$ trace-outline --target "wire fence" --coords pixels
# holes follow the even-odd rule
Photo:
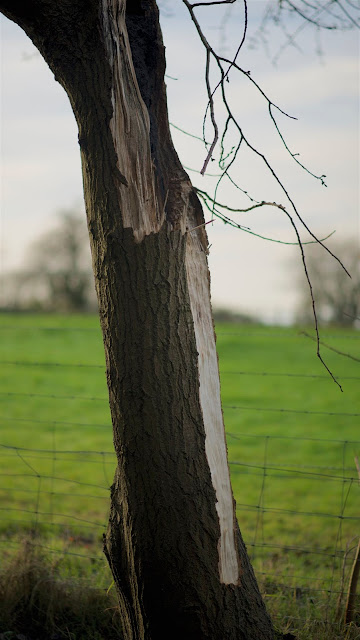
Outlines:
[[[299,614],[307,607],[322,603],[322,620],[340,611],[347,591],[359,535],[360,442],[359,437],[360,398],[358,393],[359,365],[333,354],[336,377],[344,383],[345,394],[340,394],[323,370],[314,370],[315,357],[306,338],[291,330],[267,330],[259,328],[243,331],[219,330],[218,339],[224,411],[231,474],[239,524],[266,598],[279,601],[291,592]],[[104,566],[101,539],[107,525],[109,494],[116,463],[112,442],[112,430],[107,398],[100,336],[98,327],[25,326],[0,325],[4,339],[0,357],[2,384],[0,399],[2,405],[0,455],[0,542],[5,556],[15,551],[25,531],[32,535],[31,544],[70,560]],[[352,355],[359,349],[360,334],[338,333],[325,335],[336,344],[348,341]],[[283,619],[285,614],[279,603],[278,613]]]

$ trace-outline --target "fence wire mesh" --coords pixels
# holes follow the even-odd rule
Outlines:
[[[258,329],[219,330],[218,338],[224,414],[227,436],[230,468],[239,524],[265,597],[279,605],[274,609],[283,620],[287,613],[281,607],[281,599],[292,593],[297,613],[305,615],[309,607],[318,608],[319,619],[329,619],[342,609],[359,534],[360,441],[359,436],[360,399],[357,392],[359,371],[356,359],[335,361],[339,354],[331,354],[336,367],[335,374],[345,385],[345,402],[323,369],[315,369],[312,345],[294,330]],[[97,326],[53,326],[29,325],[22,316],[18,323],[8,324],[5,316],[2,326],[1,375],[0,508],[0,541],[3,556],[15,552],[24,533],[31,536],[31,543],[49,553],[87,563],[105,565],[101,542],[107,524],[110,488],[116,464],[106,389],[100,332]],[[336,345],[346,340],[353,355],[358,349],[359,334],[327,333],[325,337]]]

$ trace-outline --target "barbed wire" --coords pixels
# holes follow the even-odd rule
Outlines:
[[[288,468],[257,464],[229,460],[229,466],[239,466],[243,468],[252,470],[255,469],[260,471],[260,474],[253,473],[253,475],[262,475],[265,470],[268,477],[283,478],[287,480],[292,479],[298,479],[299,476],[308,477],[314,480],[330,480],[344,482],[352,482],[357,480],[357,476],[350,476],[348,477],[315,472],[307,472],[296,468]],[[41,478],[51,480],[73,482],[79,484],[108,490],[110,486],[97,485],[50,475],[43,475],[34,471],[33,474],[25,473],[0,472],[0,477],[14,477]],[[44,458],[36,458],[41,461]],[[276,470],[279,473],[271,473]]]
[[[307,441],[318,442],[344,444],[360,444],[360,440],[344,440],[327,438],[323,438],[304,436],[291,436],[275,434],[260,434],[244,433],[240,432],[235,434],[226,430],[226,434],[231,437],[236,439],[249,438],[259,438],[263,439],[268,437],[272,439],[289,440]]]
[[[321,374],[317,374],[286,372],[254,371],[243,370],[241,371],[232,371],[220,370],[220,376],[227,375],[255,376],[270,377],[281,377],[296,378],[329,380],[329,376]],[[108,402],[108,397],[102,396],[82,396],[71,394],[49,394],[37,393],[0,391],[0,397],[29,397],[34,398],[59,399],[80,400],[91,401]],[[70,366],[74,367],[81,366],[98,367],[98,365],[88,365],[72,363],[53,363],[52,366]],[[338,375],[337,377],[342,380],[360,380],[360,376],[356,376]],[[29,362],[27,365],[34,364],[36,367],[42,364]],[[6,361],[6,364],[17,364],[19,363]],[[44,363],[44,366],[49,366],[49,363]]]
[[[98,561],[102,560],[106,564],[105,556],[103,557],[77,553],[66,550],[61,550],[29,540],[27,540],[27,544],[34,547],[45,549],[51,553],[54,553],[62,555],[67,555],[80,557],[89,560],[94,560]],[[13,548],[18,548],[18,545],[12,543],[7,539],[4,540],[0,538],[0,543]]]
[[[325,518],[331,518],[343,520],[356,520],[360,521],[360,516],[345,516],[337,514],[333,514],[323,513],[318,511],[310,512],[295,510],[272,507],[264,507],[260,505],[252,505],[237,503],[236,511],[240,511],[244,509],[264,513],[284,513],[292,515],[296,515],[316,517]]]
[[[27,458],[34,458],[40,460],[47,460],[81,462],[93,464],[109,464],[113,465],[116,460],[115,451],[111,451],[52,449],[42,449],[19,447],[0,443],[0,448],[5,451],[0,451],[0,457],[17,457],[19,451],[25,452]],[[252,463],[247,463],[234,460],[229,460],[229,465],[237,465],[250,468],[269,469],[274,470],[285,471],[289,473],[299,470],[302,472],[306,469],[316,469],[341,472],[343,475],[345,471],[353,471],[354,467],[339,467],[328,465],[282,464],[277,463],[276,465],[269,463],[265,465],[256,465]],[[326,439],[319,439],[291,436],[276,436],[248,434],[233,434],[226,432],[229,436],[238,439],[251,437],[271,440],[276,439],[315,441],[327,443],[330,442],[338,444],[360,444],[360,441],[346,441]],[[326,474],[319,474],[323,477],[327,477],[331,479],[343,479],[345,476]],[[99,460],[87,456],[101,456]],[[110,457],[110,460],[104,460],[104,456]],[[71,458],[61,457],[62,456],[71,456]],[[355,476],[350,479],[356,480]],[[314,472],[307,472],[312,475]],[[276,476],[283,477],[283,474]],[[51,479],[56,479],[52,475]]]
[[[232,375],[253,376],[276,377],[302,378],[317,379],[321,379],[329,381],[329,376],[320,374],[306,374],[300,373],[278,372],[256,371],[228,371],[220,370],[220,376],[225,375]],[[360,380],[360,376],[348,376],[338,375],[337,378],[343,380]]]
[[[251,330],[247,327],[242,331],[226,331],[220,330],[215,332],[217,336],[237,336],[273,338],[276,337],[286,339],[291,338],[295,338],[303,341],[305,337],[301,329],[293,331],[286,327],[282,330],[277,328],[274,329],[270,327],[268,331],[259,330],[257,329]],[[100,327],[86,327],[76,326],[66,327],[58,326],[56,327],[32,325],[25,326],[9,325],[0,325],[0,331],[4,330],[9,331],[33,331],[78,332],[97,332],[101,338],[101,331]],[[327,338],[342,340],[360,340],[360,333],[354,330],[353,334],[333,333],[328,333],[326,329],[324,333]],[[218,325],[225,324],[220,321]]]
[[[7,416],[3,416],[1,420],[4,422],[27,422],[37,424],[58,425],[65,426],[69,426],[90,427],[112,429],[111,423],[106,424],[102,423],[73,422],[69,421],[46,420],[42,420],[30,418],[18,418]]]
[[[360,417],[360,413],[340,412],[312,411],[314,410],[304,410],[285,408],[257,407],[241,405],[232,405],[222,404],[223,409],[242,410],[262,411],[267,412],[292,413],[304,415],[322,415],[326,416],[347,417]]]
[[[95,522],[76,516],[72,514],[68,514],[48,512],[43,512],[35,510],[13,507],[0,507],[0,511],[28,513],[43,516],[60,517],[64,518],[64,517],[83,523],[96,527],[100,527],[105,528],[105,524],[103,523]]]
[[[300,574],[292,575],[286,574],[284,577],[298,581],[299,580],[305,580],[309,582],[325,582],[329,580],[329,578],[316,576],[309,576],[308,574],[304,575],[298,575]],[[278,575],[268,571],[257,571],[258,575],[269,576],[273,578]],[[337,582],[341,583],[341,579],[338,579]]]
[[[83,400],[88,401],[94,401],[109,402],[109,399],[105,397],[89,396],[68,395],[56,394],[42,394],[36,393],[14,392],[0,392],[0,397],[26,397],[35,398],[58,399]]]
[[[18,366],[30,366],[53,367],[70,367],[91,368],[95,368],[99,369],[100,368],[105,370],[105,365],[81,363],[67,363],[49,362],[27,361],[9,361],[5,360],[0,362],[1,365]]]
[[[42,474],[16,473],[4,472],[0,472],[0,477],[12,477],[12,478],[16,477],[39,478],[64,482],[73,483],[78,485],[91,487],[96,488],[105,489],[103,490],[109,491],[109,486],[105,486],[97,484],[80,481],[73,478],[70,479],[68,478]]]
[[[288,545],[271,542],[269,543],[254,543],[247,541],[246,543],[248,547],[258,547],[266,549],[278,549],[284,552],[300,552],[307,555],[316,555],[327,556],[331,558],[336,557],[342,558],[345,550],[341,549],[342,550],[338,549],[332,552],[325,548],[319,548],[295,546]]]
[[[360,413],[342,412],[332,411],[334,412],[297,409],[278,407],[258,407],[242,405],[232,405],[222,404],[223,409],[240,410],[245,410],[265,412],[288,413],[292,413],[304,415],[317,415],[341,417],[360,417]],[[42,420],[30,418],[17,418],[10,416],[2,416],[2,422],[29,422],[39,424],[48,424],[70,426],[84,426],[100,428],[111,428],[111,424],[97,423],[83,423],[64,421],[46,420]]]
[[[26,458],[30,458],[40,460],[55,460],[56,462],[61,461],[70,461],[66,458],[59,457],[54,450],[54,456],[44,456],[33,454],[28,454]],[[113,464],[113,460],[100,460],[85,458],[87,459],[77,458],[71,458],[71,462],[76,462],[90,464]],[[9,457],[15,458],[18,455],[15,453],[7,453],[1,452],[0,457],[4,458]],[[116,455],[114,451],[112,455],[115,461]]]
[[[22,488],[15,488],[1,487],[0,488],[7,492],[14,493],[38,493],[46,495],[53,495],[67,497],[74,497],[90,499],[97,499],[104,500],[104,496],[85,494],[78,493],[78,494],[62,492],[60,491],[52,491],[42,490],[38,491],[34,489]],[[110,492],[110,486],[109,489]],[[6,510],[6,508],[3,509]]]
[[[45,528],[50,527],[55,528],[57,527],[69,530],[72,526],[68,523],[60,522],[53,522],[49,520],[42,521],[37,518],[33,519],[11,519],[4,516],[0,516],[0,520],[5,521],[8,525],[8,529],[15,525],[22,524],[29,526],[30,524],[30,530],[32,534],[35,531],[39,533],[40,526]],[[99,526],[96,524],[87,524],[83,521],[81,524],[81,529],[90,529],[94,530],[99,531]],[[22,533],[23,534],[30,531],[23,528]],[[35,511],[30,511],[34,516],[38,513]],[[66,517],[66,514],[62,514],[61,518],[62,517]]]
[[[53,449],[49,449],[29,448],[16,446],[12,445],[2,444],[0,442],[0,447],[7,449],[29,452],[38,452],[58,454],[71,454],[86,455],[93,454],[93,455],[97,454],[102,456],[107,455],[111,455],[111,456],[115,455],[115,451],[107,451],[99,450],[101,451],[91,450],[71,450],[63,449],[65,450]]]

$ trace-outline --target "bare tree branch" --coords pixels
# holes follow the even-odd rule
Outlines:
[[[196,7],[203,6],[221,5],[224,4],[232,4],[238,0],[214,0],[216,1],[206,2],[202,2],[194,3],[190,5],[192,9]]]
[[[242,38],[232,59],[219,55],[210,44],[205,36],[201,25],[195,14],[194,9],[201,6],[210,6],[214,4],[225,4],[229,2],[191,3],[187,0],[183,0],[197,31],[206,53],[205,79],[208,101],[203,123],[203,140],[206,146],[205,135],[206,120],[209,112],[213,131],[213,137],[200,173],[204,175],[219,140],[219,130],[214,96],[219,89],[221,93],[221,101],[226,113],[226,120],[220,140],[220,157],[218,164],[221,171],[212,198],[205,192],[197,190],[210,212],[220,218],[226,223],[270,241],[282,242],[256,234],[249,229],[239,224],[227,216],[224,211],[248,212],[257,208],[268,205],[281,209],[287,217],[296,237],[296,243],[300,250],[302,263],[310,294],[317,340],[317,356],[338,386],[341,387],[324,361],[320,353],[320,342],[318,321],[312,284],[307,267],[302,240],[295,220],[297,219],[312,238],[314,242],[319,244],[339,263],[346,273],[351,276],[341,261],[311,230],[299,212],[295,203],[283,181],[279,177],[264,153],[260,151],[250,142],[231,107],[227,95],[226,86],[232,69],[244,75],[256,88],[267,103],[270,118],[281,141],[290,157],[306,172],[325,186],[324,175],[317,175],[308,169],[298,158],[298,154],[291,151],[275,119],[272,109],[275,108],[287,117],[293,118],[270,100],[260,86],[251,76],[250,71],[245,71],[237,62],[238,55],[245,41],[248,23],[247,0],[243,0],[244,10],[244,25]],[[287,199],[296,218],[294,219],[285,206],[270,202],[266,199],[258,201],[250,197],[245,190],[240,189],[253,203],[250,207],[234,209],[221,205],[217,199],[217,192],[222,181],[226,177],[238,188],[236,183],[228,173],[238,156],[240,150],[243,145],[261,160]],[[330,7],[335,1],[324,3],[314,0],[314,5],[306,0],[302,0],[306,9],[311,9],[309,15],[296,4],[296,0],[283,0],[279,6],[279,12],[286,6],[302,18],[304,24],[309,24],[333,30],[337,25],[321,24],[318,19],[322,13],[333,15]],[[210,73],[212,59],[216,64],[220,77],[212,88]],[[230,127],[234,127],[237,132],[237,141],[234,145],[234,137],[232,134],[230,150],[225,147],[230,133]]]
[[[311,0],[280,0],[276,3],[271,0],[268,3],[262,22],[256,34],[253,39],[255,41],[260,40],[267,47],[266,28],[270,22],[276,27],[281,29],[284,34],[285,38],[273,60],[275,65],[284,51],[290,46],[299,47],[297,40],[301,32],[310,27],[316,29],[315,33],[325,30],[350,30],[354,28],[360,28],[360,6],[349,0]],[[292,33],[288,33],[283,18],[287,16],[290,13],[298,19],[298,25]],[[344,2],[348,5],[349,9],[344,6]]]
[[[226,224],[262,239],[280,244],[297,246],[299,242],[288,242],[271,238],[255,233],[248,227],[246,227],[234,221],[234,219],[227,216],[219,209],[225,209],[225,210],[237,213],[246,213],[260,207],[271,206],[285,211],[285,206],[272,202],[263,201],[244,209],[237,209],[229,207],[226,205],[221,204],[213,199],[208,193],[198,188],[194,187],[195,191],[202,200],[207,209],[214,215]],[[318,240],[314,241],[302,242],[303,245],[318,244]],[[321,240],[326,240],[334,234],[334,231]]]
[[[283,0],[283,3],[286,4],[301,17],[308,22],[313,24],[318,27],[328,30],[333,30],[337,28],[336,25],[332,25],[320,24],[317,20],[310,16],[308,16],[301,11],[298,7],[289,0]],[[316,10],[317,13],[320,10]]]

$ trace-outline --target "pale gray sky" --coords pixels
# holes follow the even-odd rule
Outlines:
[[[250,2],[248,39],[238,61],[262,87],[275,103],[299,120],[289,120],[280,115],[278,121],[293,152],[300,153],[300,160],[315,174],[326,174],[328,187],[324,188],[295,164],[285,150],[268,119],[267,106],[245,78],[232,74],[228,88],[233,110],[250,142],[267,155],[298,207],[300,214],[315,233],[322,237],[336,229],[336,235],[359,238],[359,32],[323,32],[321,36],[323,56],[317,56],[318,36],[310,29],[305,29],[297,39],[298,49],[287,47],[274,66],[272,59],[279,51],[284,38],[279,31],[269,28],[270,51],[259,45],[255,50],[251,46],[266,2]],[[15,24],[1,18],[1,219],[2,223],[1,264],[3,271],[20,265],[27,245],[45,229],[52,226],[57,210],[82,205],[82,182],[76,126],[67,97],[28,38]],[[299,251],[291,247],[265,241],[217,222],[207,226],[211,246],[210,261],[213,303],[259,315],[268,321],[282,322],[290,320],[294,308],[295,296],[288,260]],[[167,57],[167,74],[178,80],[167,79],[170,119],[174,124],[200,137],[206,100],[203,77],[204,53],[182,3],[168,2],[164,6],[162,21]],[[255,198],[287,205],[286,199],[259,161],[242,151],[232,174],[235,180]],[[219,30],[221,19],[218,9],[201,9],[207,36],[230,57],[242,33],[242,3],[236,3],[229,12],[225,30]],[[291,242],[296,240],[285,215],[274,207],[238,216],[238,221],[259,234]],[[199,171],[206,155],[203,144],[173,129],[174,142],[184,165]],[[233,206],[246,207],[247,200],[224,180],[218,194],[218,199]],[[210,192],[215,187],[216,179],[189,173],[195,185]],[[219,173],[214,161],[209,167],[209,173]],[[289,31],[295,27],[289,22]]]

